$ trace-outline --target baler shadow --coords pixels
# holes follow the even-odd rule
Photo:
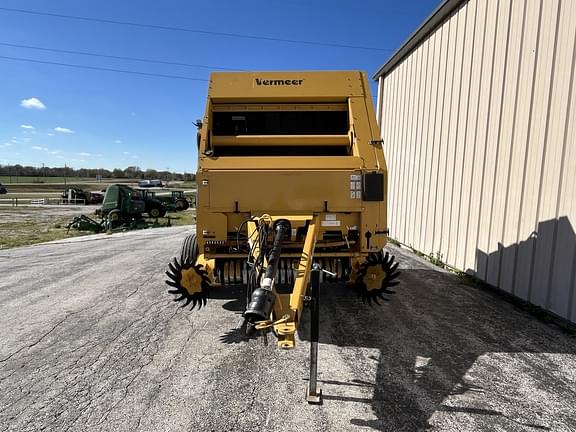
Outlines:
[[[397,293],[387,305],[372,307],[363,304],[350,289],[342,285],[322,284],[321,291],[320,343],[342,347],[358,347],[364,350],[339,350],[338,354],[349,366],[351,376],[366,377],[366,364],[376,360],[375,381],[369,387],[359,388],[354,379],[322,376],[322,348],[320,344],[319,377],[327,380],[320,383],[326,402],[331,400],[371,404],[375,419],[350,419],[350,424],[385,431],[413,431],[431,428],[430,419],[435,412],[460,412],[473,417],[480,430],[493,430],[494,417],[498,417],[512,430],[524,427],[550,429],[529,411],[530,405],[516,392],[508,372],[480,363],[479,367],[474,366],[485,353],[505,353],[522,358],[528,353],[576,353],[576,341],[555,327],[537,321],[526,313],[482,290],[465,285],[455,276],[445,272],[427,269],[402,269]],[[309,314],[305,313],[298,333],[301,339],[309,340]],[[486,389],[474,384],[488,382],[497,384]],[[493,409],[505,400],[507,410]],[[490,369],[491,378],[486,378],[486,368]],[[543,373],[541,380],[550,378]],[[450,405],[444,404],[450,398]]]

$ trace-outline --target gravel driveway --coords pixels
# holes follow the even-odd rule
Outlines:
[[[310,406],[304,400],[308,371],[307,316],[303,322],[301,340],[293,351],[280,351],[271,337],[268,346],[261,339],[245,341],[236,332],[242,307],[239,288],[216,289],[215,296],[202,311],[179,309],[166,292],[163,273],[169,259],[178,252],[187,227],[175,227],[87,237],[0,251],[0,431],[350,431],[354,430],[405,431],[429,430],[456,431],[576,431],[576,339],[552,325],[541,322],[490,293],[461,284],[459,280],[403,250],[390,246],[402,264],[401,286],[391,302],[381,307],[367,308],[344,286],[323,285],[319,377],[325,400],[322,406]]]

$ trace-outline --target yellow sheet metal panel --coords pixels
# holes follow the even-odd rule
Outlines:
[[[314,212],[325,211],[325,200],[330,211],[361,211],[363,206],[361,198],[351,198],[350,191],[350,176],[360,172],[354,171],[288,171],[284,170],[236,171],[212,170],[208,175],[210,194],[209,211],[214,212],[230,212],[235,210],[235,202],[238,202],[239,211],[267,213],[273,211],[276,215],[280,212],[290,213],[303,211]]]
[[[365,97],[364,87],[362,83],[362,75],[356,71],[327,71],[322,73],[290,71],[292,72],[215,72],[211,74],[209,89],[209,97],[215,103],[232,102],[239,99],[244,103],[278,100],[300,102],[311,101],[315,102],[330,101],[345,101],[349,97]]]
[[[310,169],[326,170],[337,169],[360,169],[365,168],[365,161],[359,157],[349,156],[343,157],[308,156],[304,157],[227,157],[215,158],[207,157],[202,159],[201,170],[222,169],[250,169],[254,170],[267,169],[301,170]]]

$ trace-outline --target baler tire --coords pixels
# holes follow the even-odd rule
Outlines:
[[[185,264],[194,264],[198,256],[198,250],[197,239],[196,234],[188,234],[184,240],[181,250],[181,262]]]

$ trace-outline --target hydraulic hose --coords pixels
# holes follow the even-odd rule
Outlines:
[[[281,256],[281,251],[282,241],[287,237],[290,232],[290,222],[286,220],[278,220],[274,225],[274,229],[275,233],[273,243],[268,258],[268,264],[260,285],[252,294],[251,300],[246,309],[244,316],[246,320],[253,324],[259,321],[263,321],[268,320],[272,311],[275,302],[276,296],[273,290],[274,282]]]

